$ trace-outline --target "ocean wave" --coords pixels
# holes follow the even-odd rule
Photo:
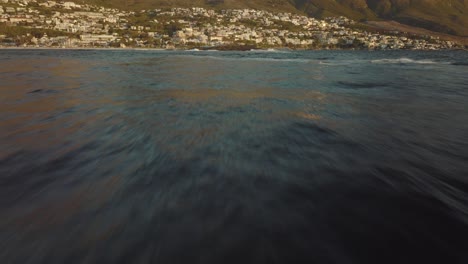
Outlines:
[[[271,48],[267,49],[252,49],[247,52],[264,53],[291,53],[291,51],[284,50],[280,50]]]
[[[361,82],[343,81],[338,81],[337,84],[343,87],[348,88],[357,89],[376,88],[381,87],[385,87],[389,86],[389,83],[381,82]]]
[[[443,62],[438,62],[431,60],[427,59],[419,60],[412,59],[403,57],[404,58],[388,59],[383,59],[371,60],[371,63],[386,64],[439,64]]]
[[[191,55],[179,55],[177,56],[184,57],[188,57],[202,59],[218,60],[229,61],[249,61],[270,62],[288,62],[307,63],[314,62],[314,60],[298,58],[282,58],[260,57],[237,57],[215,56],[208,56],[204,55],[202,56],[190,54]]]

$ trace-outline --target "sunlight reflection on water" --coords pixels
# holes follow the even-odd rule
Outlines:
[[[456,64],[468,58],[466,53],[344,52],[316,52],[252,53],[222,52],[30,51],[0,51],[0,259],[8,263],[189,263],[295,263],[299,262],[338,263],[465,263],[468,229],[467,205],[468,145],[468,97],[466,67]],[[434,63],[417,63],[429,60]]]

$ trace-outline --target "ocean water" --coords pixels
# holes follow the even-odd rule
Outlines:
[[[0,263],[201,263],[357,263],[468,263],[468,53],[461,51],[444,52],[284,51],[261,52],[80,50],[0,50]]]

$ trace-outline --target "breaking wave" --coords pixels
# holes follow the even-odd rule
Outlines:
[[[269,49],[252,49],[247,52],[262,53],[291,53],[291,51],[285,50],[280,50],[272,48],[267,48]]]
[[[383,59],[371,60],[371,63],[386,64],[437,64],[442,63],[427,59],[419,60],[407,58],[403,57],[404,58],[390,59]]]

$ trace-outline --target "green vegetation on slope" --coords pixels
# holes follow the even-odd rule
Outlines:
[[[54,30],[50,29],[46,29],[32,28],[21,26],[12,26],[8,25],[5,23],[0,23],[0,35],[4,35],[9,38],[17,38],[22,37],[28,35],[38,38],[41,38],[46,33],[49,37],[68,36],[78,37],[77,35],[70,33]]]

